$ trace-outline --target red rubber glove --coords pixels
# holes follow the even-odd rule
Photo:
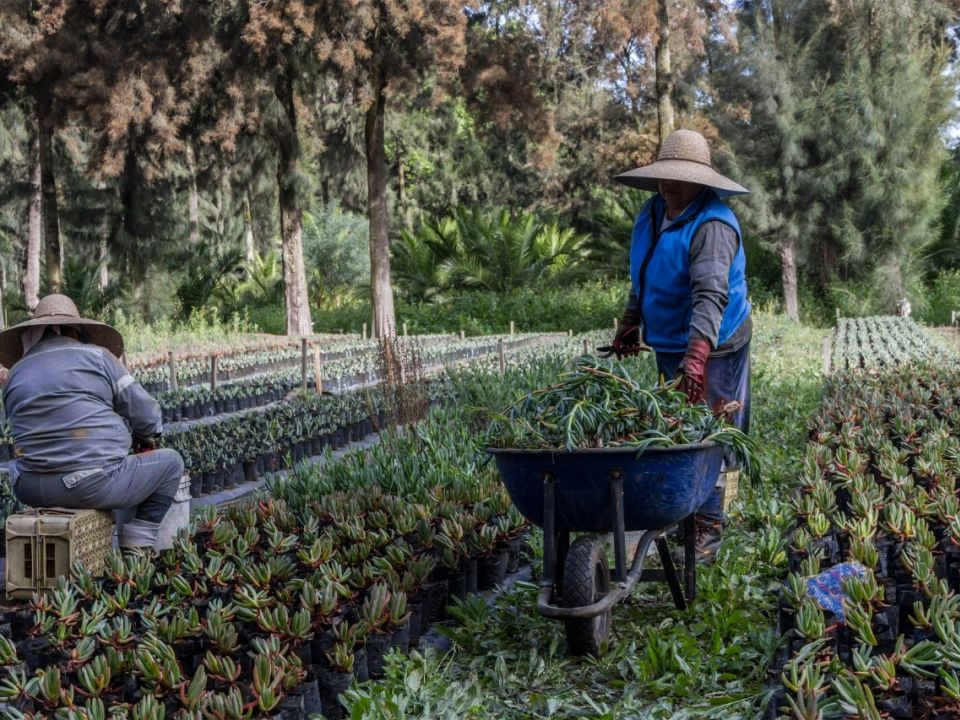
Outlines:
[[[688,343],[688,348],[681,364],[682,372],[682,388],[691,403],[699,403],[704,401],[707,393],[706,371],[711,347],[708,341],[699,337],[691,337]]]
[[[640,338],[639,323],[633,324],[629,324],[626,320],[622,320],[619,325],[613,340],[611,346],[618,359],[639,354],[642,348]]]

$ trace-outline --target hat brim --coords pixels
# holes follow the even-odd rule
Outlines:
[[[59,325],[83,327],[91,343],[106,349],[118,358],[124,353],[124,342],[122,336],[116,329],[102,322],[77,317],[70,315],[46,315],[41,318],[26,321],[0,333],[0,365],[10,368],[23,357],[22,334],[31,327]]]
[[[704,164],[687,160],[659,160],[649,165],[616,175],[614,180],[628,186],[654,192],[658,191],[658,181],[665,180],[688,182],[713,188],[719,197],[725,197],[749,194],[750,191]]]

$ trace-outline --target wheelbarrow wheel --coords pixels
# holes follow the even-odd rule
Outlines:
[[[600,600],[609,592],[610,576],[604,545],[597,536],[581,536],[570,546],[564,566],[562,596],[564,606],[569,608],[588,606]],[[610,610],[592,618],[565,621],[566,635],[570,651],[573,655],[588,655],[599,656],[602,644],[609,637]]]

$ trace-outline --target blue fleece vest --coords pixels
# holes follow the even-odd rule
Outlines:
[[[692,240],[703,223],[714,220],[724,222],[736,232],[740,244],[729,273],[729,302],[724,310],[719,333],[718,346],[723,345],[743,323],[750,311],[745,278],[745,257],[739,224],[734,214],[711,190],[703,192],[663,233],[659,231],[665,212],[665,201],[657,194],[644,205],[633,228],[630,256],[630,275],[642,320],[643,336],[646,343],[658,352],[683,353],[687,348],[693,303],[690,281],[690,248]]]

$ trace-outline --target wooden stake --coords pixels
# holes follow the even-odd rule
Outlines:
[[[841,317],[841,315],[839,307],[835,307],[836,320],[838,324],[839,324]]]
[[[305,391],[307,387],[307,340],[304,336],[301,340],[301,388]]]
[[[462,328],[460,331],[460,340],[464,340],[465,338],[465,332]]]
[[[824,337],[823,346],[823,375],[826,377],[830,375],[831,371],[831,359],[832,341],[830,336]]]
[[[501,337],[498,341],[498,347],[499,369],[500,374],[504,376],[506,367],[505,355],[504,342]]]
[[[583,341],[583,354],[585,355],[590,355],[588,341],[585,339]]]
[[[173,351],[168,351],[168,360],[170,376],[170,389],[175,392],[178,390],[178,383],[176,363],[175,357]]]
[[[957,312],[955,311],[951,311],[951,326],[957,325],[956,324],[956,318]]]
[[[408,337],[408,325],[406,321],[404,321],[403,324],[403,335],[405,338]]]
[[[365,340],[367,339],[367,323],[363,323],[362,330],[362,339]]]
[[[314,347],[314,361],[315,383],[315,389],[318,394],[322,394],[323,388],[321,370],[322,369],[321,352],[319,345]]]
[[[218,359],[216,355],[212,355],[211,358],[210,386],[212,392],[216,390],[218,379]]]
[[[572,337],[573,335],[572,329],[568,329],[567,334],[568,337]]]
[[[616,334],[617,329],[618,331],[619,325],[619,320],[616,318],[614,318],[613,323],[613,329]]]
[[[515,332],[515,324],[513,320],[511,320],[510,323],[510,336],[514,336]]]

